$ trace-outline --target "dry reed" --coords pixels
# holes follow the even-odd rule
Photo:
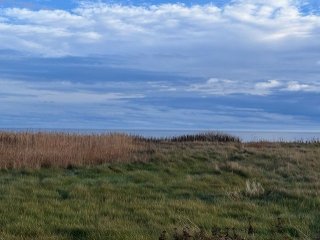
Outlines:
[[[168,138],[146,138],[139,136],[133,136],[125,134],[94,134],[84,135],[67,133],[25,132],[16,133],[14,132],[0,132],[0,169],[15,168],[13,169],[29,168],[62,167],[93,165],[121,161],[121,162],[144,161],[152,148],[152,143],[163,142],[191,142],[198,141],[213,142],[217,141],[228,142],[239,141],[239,139],[231,136],[218,133],[205,133]]]
[[[82,166],[85,165],[93,165],[119,161],[123,162],[128,161],[143,160],[141,154],[147,149],[145,143],[134,137],[123,134],[82,135],[61,133],[34,133],[26,132],[22,133],[0,132],[0,169],[15,168],[15,169],[24,168],[60,167]]]

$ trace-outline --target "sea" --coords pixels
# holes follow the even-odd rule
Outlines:
[[[145,137],[158,138],[167,138],[184,135],[191,134],[206,133],[210,132],[221,133],[227,134],[239,137],[243,142],[253,142],[260,141],[279,142],[277,141],[286,142],[297,142],[320,141],[320,132],[314,131],[263,131],[223,130],[166,130],[144,129],[50,129],[46,128],[40,129],[32,128],[28,129],[16,128],[0,128],[0,131],[21,132],[60,132],[65,133],[88,134],[100,134],[119,133],[123,133],[131,135],[136,135]]]

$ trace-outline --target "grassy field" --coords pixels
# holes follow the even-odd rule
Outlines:
[[[227,228],[235,228],[238,235],[248,238],[247,233],[249,218],[254,231],[253,239],[317,239],[320,235],[320,143],[243,143],[236,141],[225,141],[181,139],[177,141],[151,141],[119,135],[107,136],[81,136],[57,134],[19,134],[1,133],[0,141],[0,239],[120,239],[127,240],[158,239],[163,230],[167,231],[167,239],[174,239],[174,227],[180,235],[185,227],[191,235],[201,230],[209,234],[211,230],[221,228],[224,235]],[[280,227],[277,218],[281,221]]]

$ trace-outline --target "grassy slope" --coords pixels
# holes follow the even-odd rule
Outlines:
[[[153,239],[157,239],[162,230],[172,231],[173,227],[182,227],[187,225],[191,227],[201,226],[209,231],[212,226],[246,228],[248,217],[252,217],[254,226],[257,232],[257,239],[276,239],[270,230],[274,224],[274,219],[279,216],[284,218],[286,235],[298,239],[308,239],[320,230],[320,202],[319,198],[320,188],[320,146],[316,144],[257,144],[245,145],[233,143],[222,144],[208,143],[157,143],[148,163],[117,163],[85,168],[26,170],[2,170],[0,174],[0,239]],[[247,192],[246,185],[247,180],[259,182],[266,191]]]

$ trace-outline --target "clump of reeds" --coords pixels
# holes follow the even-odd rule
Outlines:
[[[101,164],[106,163],[120,161],[126,161],[143,160],[142,153],[147,150],[146,144],[131,136],[123,134],[77,135],[79,134],[58,133],[36,133],[26,132],[22,133],[0,132],[0,168],[30,168],[53,167],[66,167]]]
[[[135,136],[136,139],[147,142],[174,142],[172,143],[179,142],[223,142],[227,143],[230,142],[234,142],[238,143],[241,142],[240,138],[238,137],[223,133],[217,132],[202,132],[204,133],[191,134],[187,134],[178,136],[166,137],[159,137],[161,138],[153,137],[147,137],[147,138],[140,136]]]
[[[180,136],[169,138],[168,140],[172,142],[240,142],[240,138],[227,134],[216,132],[208,132],[204,133],[194,134]]]

